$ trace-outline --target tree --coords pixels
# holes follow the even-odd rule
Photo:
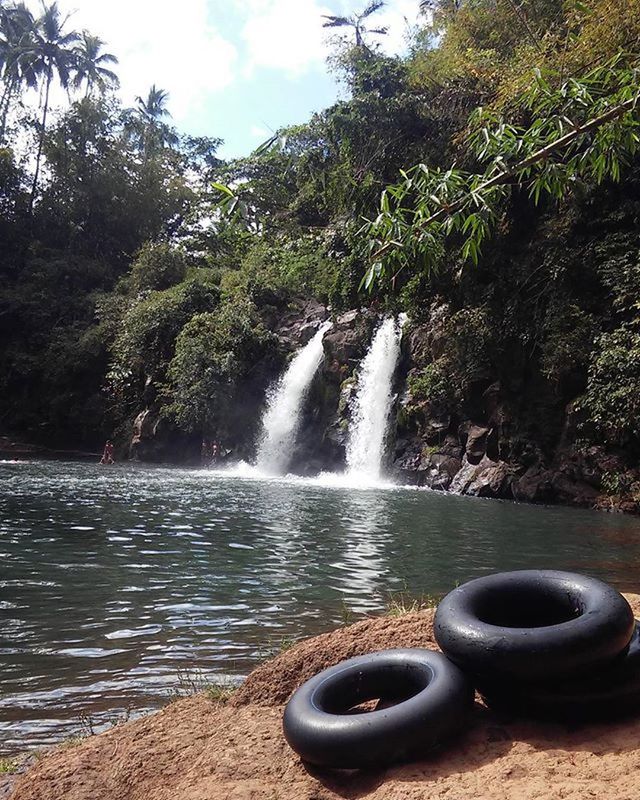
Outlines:
[[[178,138],[174,130],[162,120],[172,117],[167,106],[169,96],[168,92],[157,87],[153,83],[145,99],[139,95],[136,99],[137,104],[133,112],[133,120],[131,126],[146,159],[168,145],[176,145]]]
[[[0,143],[5,138],[7,119],[13,97],[23,85],[33,88],[37,85],[37,73],[34,67],[32,58],[34,39],[35,19],[24,3],[0,7],[0,77],[4,85],[0,101]]]
[[[65,32],[65,27],[69,19],[68,15],[63,17],[57,3],[53,2],[49,7],[45,5],[43,13],[35,23],[33,48],[29,55],[32,67],[44,82],[44,100],[36,162],[32,185],[31,204],[32,209],[37,189],[41,163],[42,151],[46,129],[50,89],[54,76],[56,76],[63,88],[67,89],[76,63],[74,47],[79,38],[76,31]]]
[[[385,3],[383,0],[373,0],[362,12],[346,16],[322,15],[328,21],[322,24],[324,28],[336,27],[348,27],[353,29],[355,34],[355,46],[361,48],[367,51],[371,51],[366,43],[364,38],[366,34],[386,35],[388,31],[387,27],[377,28],[367,28],[364,23],[367,18],[384,7]]]
[[[119,80],[115,72],[109,69],[104,65],[109,64],[115,65],[119,61],[113,54],[100,52],[105,42],[84,29],[80,36],[78,45],[75,49],[75,62],[74,66],[75,72],[72,82],[74,88],[79,90],[83,83],[86,83],[85,97],[90,96],[94,87],[102,94],[109,87],[119,87]]]
[[[155,122],[171,115],[167,108],[168,92],[158,88],[153,83],[145,100],[140,96],[136,97],[137,105],[137,111],[141,118],[150,123]]]

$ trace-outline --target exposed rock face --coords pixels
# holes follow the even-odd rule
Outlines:
[[[415,380],[447,352],[446,323],[449,311],[446,305],[433,303],[425,322],[408,329],[405,339],[405,385],[398,409],[398,434],[394,455],[394,470],[399,481],[460,494],[507,499],[536,503],[554,503],[640,512],[640,472],[621,457],[598,447],[580,448],[577,416],[573,402],[564,408],[552,408],[552,399],[543,396],[537,385],[526,386],[515,381],[509,387],[489,378],[479,380],[468,388],[465,401],[447,405],[427,395],[411,395]]]
[[[195,461],[199,453],[199,443],[197,437],[186,436],[160,417],[157,411],[152,407],[147,407],[140,412],[134,420],[132,437],[129,448],[129,457],[133,460],[157,463],[167,462],[189,463]]]
[[[325,358],[311,385],[302,426],[292,465],[300,474],[313,474],[323,470],[341,469],[345,461],[345,452],[350,414],[350,404],[356,384],[357,368],[367,351],[378,317],[374,312],[353,310],[338,316],[323,340]]]

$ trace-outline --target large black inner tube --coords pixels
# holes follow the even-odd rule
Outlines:
[[[578,574],[551,570],[525,570],[495,574],[470,581],[449,593],[438,606],[434,623],[436,640],[447,656],[474,676],[536,681],[591,672],[613,661],[628,646],[634,627],[633,614],[627,602],[616,590],[599,580]]]
[[[640,629],[637,621],[628,650],[611,664],[588,676],[577,675],[569,679],[550,681],[538,684],[510,682],[488,682],[479,685],[478,689],[490,706],[536,718],[564,721],[571,720],[588,721],[614,719],[637,713],[640,708]]]
[[[369,766],[381,766],[411,758],[446,740],[460,728],[473,701],[473,688],[460,670],[439,653],[417,649],[384,651],[348,660],[319,674],[307,682],[295,692],[286,707],[283,722],[284,734],[291,747],[308,763],[337,768],[357,768]],[[371,711],[358,711],[357,706],[375,698],[394,705]]]

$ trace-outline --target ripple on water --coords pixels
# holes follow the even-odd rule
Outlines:
[[[133,629],[122,629],[105,634],[105,638],[112,640],[133,638],[143,636],[147,636],[159,633],[162,629],[162,625],[155,625],[152,624]]]

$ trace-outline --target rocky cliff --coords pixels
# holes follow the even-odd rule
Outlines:
[[[555,503],[638,512],[640,505],[633,495],[640,484],[640,473],[625,461],[623,455],[600,446],[585,446],[579,439],[573,403],[545,394],[537,383],[514,380],[507,386],[489,365],[472,368],[463,392],[458,387],[444,386],[435,369],[451,348],[447,335],[450,312],[445,303],[434,303],[420,322],[408,322],[403,338],[402,354],[396,375],[396,399],[389,432],[387,469],[398,482],[458,494],[539,503]],[[302,423],[290,467],[295,474],[308,475],[343,469],[352,398],[357,382],[358,370],[380,317],[374,310],[352,310],[333,317],[333,326],[324,338],[324,360],[312,383],[304,406]],[[331,315],[331,310],[314,301],[299,303],[272,323],[279,342],[279,356],[254,365],[249,377],[240,385],[230,417],[219,421],[218,427],[231,460],[253,458],[266,391],[285,367],[288,358],[309,340],[320,324]],[[129,451],[135,459],[198,463],[201,434],[186,436],[162,420],[152,407],[139,410]],[[611,486],[610,475],[618,476],[617,485]]]

